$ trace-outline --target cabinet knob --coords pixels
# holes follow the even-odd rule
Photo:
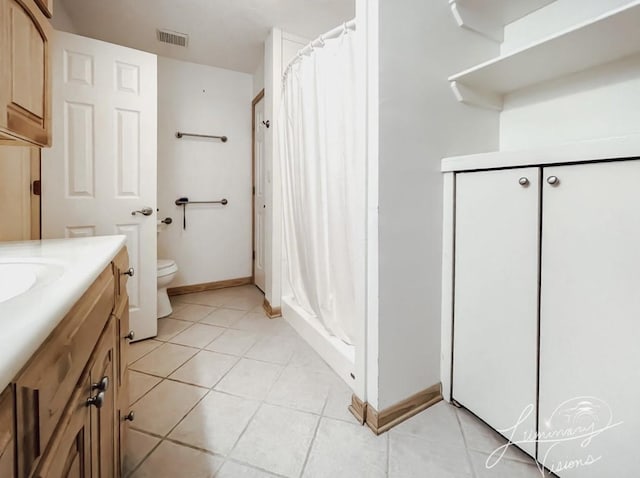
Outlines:
[[[558,185],[560,181],[558,177],[554,176],[549,176],[547,179],[548,184],[553,185],[551,186],[556,186]]]
[[[125,421],[129,421],[133,422],[135,419],[135,415],[134,411],[130,411],[124,418]]]
[[[128,275],[129,277],[133,277],[135,273],[135,271],[133,267],[130,267],[127,271],[120,273],[123,275]]]
[[[88,398],[86,401],[86,406],[94,406],[99,409],[103,406],[105,398],[105,392],[101,391],[96,396]]]
[[[124,335],[124,339],[129,340],[134,340],[135,336],[135,333],[132,329],[125,337]]]
[[[98,390],[101,392],[105,392],[108,390],[109,386],[109,379],[107,376],[103,376],[99,383],[92,384],[92,390]]]
[[[530,182],[529,181],[527,177],[520,177],[518,181],[520,185],[524,187],[528,186]]]

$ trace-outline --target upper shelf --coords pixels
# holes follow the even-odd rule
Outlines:
[[[630,4],[563,31],[523,48],[473,67],[450,77],[451,86],[459,101],[474,105],[498,110],[502,109],[504,94],[532,85],[617,60],[640,51],[640,35],[637,30],[640,23],[640,0]]]
[[[551,3],[556,0],[449,0],[453,15],[459,26],[476,32],[486,37],[499,42],[503,41],[504,26],[537,10]]]

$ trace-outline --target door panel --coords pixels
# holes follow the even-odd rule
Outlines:
[[[76,237],[117,234],[126,234],[130,262],[136,273],[128,282],[131,312],[131,324],[136,332],[136,340],[157,335],[156,304],[156,223],[157,89],[156,56],[124,47],[56,31],[53,58],[54,116],[56,123],[54,147],[43,153],[43,238]],[[147,206],[153,209],[151,217],[131,213]]]
[[[637,405],[640,401],[640,353],[637,348],[640,335],[640,169],[640,160],[544,168],[543,189],[544,202],[543,215],[541,316],[540,331],[540,424],[542,433],[560,432],[573,437],[581,426],[602,430],[609,425],[621,424],[605,430],[586,444],[583,438],[540,443],[538,459],[549,466],[574,460],[584,463],[574,469],[558,472],[561,477],[579,477],[628,476],[638,469],[636,433],[640,428],[640,416]],[[545,180],[552,176],[560,179],[554,187]],[[599,461],[585,466],[590,456]]]
[[[523,433],[535,431],[536,425],[536,400],[538,309],[539,195],[539,168],[508,170],[456,174],[454,345],[452,397],[509,438],[513,433],[506,430],[516,425],[521,414],[529,407],[530,412],[513,434],[513,441],[523,440]],[[535,454],[535,443],[520,443],[520,447],[531,454]],[[520,178],[527,178],[528,184],[524,186],[519,183]]]
[[[265,198],[266,170],[264,166],[265,128],[263,121],[265,121],[264,112],[264,99],[255,104],[254,129],[255,133],[254,144],[254,185],[255,189],[254,200],[254,249],[255,253],[254,264],[254,273],[255,283],[257,287],[264,291],[265,287],[265,240]]]

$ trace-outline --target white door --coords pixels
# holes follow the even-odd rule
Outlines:
[[[540,168],[528,168],[456,174],[455,270],[453,384],[452,393],[453,398],[529,453],[535,456],[535,442],[522,442],[526,433],[533,433],[536,429],[536,418],[538,326],[539,188]]]
[[[265,291],[265,255],[266,251],[265,246],[265,190],[266,178],[265,179],[266,170],[264,164],[265,130],[264,105],[264,97],[254,105],[254,129],[255,133],[254,138],[254,246],[254,278],[256,286]]]
[[[540,443],[538,459],[549,467],[567,463],[574,464],[573,469],[557,471],[558,476],[587,478],[638,476],[640,464],[637,448],[637,435],[640,425],[640,279],[640,161],[631,161],[550,167],[543,170],[542,276],[540,334],[540,432],[563,438]]]
[[[53,238],[119,234],[126,234],[130,263],[136,273],[128,282],[131,324],[138,340],[157,335],[156,310],[156,240],[157,68],[155,55],[71,34],[55,32],[52,53],[53,121],[53,148],[43,150],[42,167],[42,238]],[[145,207],[152,208],[149,216],[131,213]]]

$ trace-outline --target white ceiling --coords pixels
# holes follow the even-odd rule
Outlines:
[[[178,59],[250,73],[256,70],[262,59],[264,42],[271,27],[278,27],[287,32],[311,39],[355,16],[355,0],[57,0],[56,7],[62,5],[73,25],[74,33]],[[189,46],[185,48],[159,43],[156,39],[156,28],[164,28],[189,35]]]

